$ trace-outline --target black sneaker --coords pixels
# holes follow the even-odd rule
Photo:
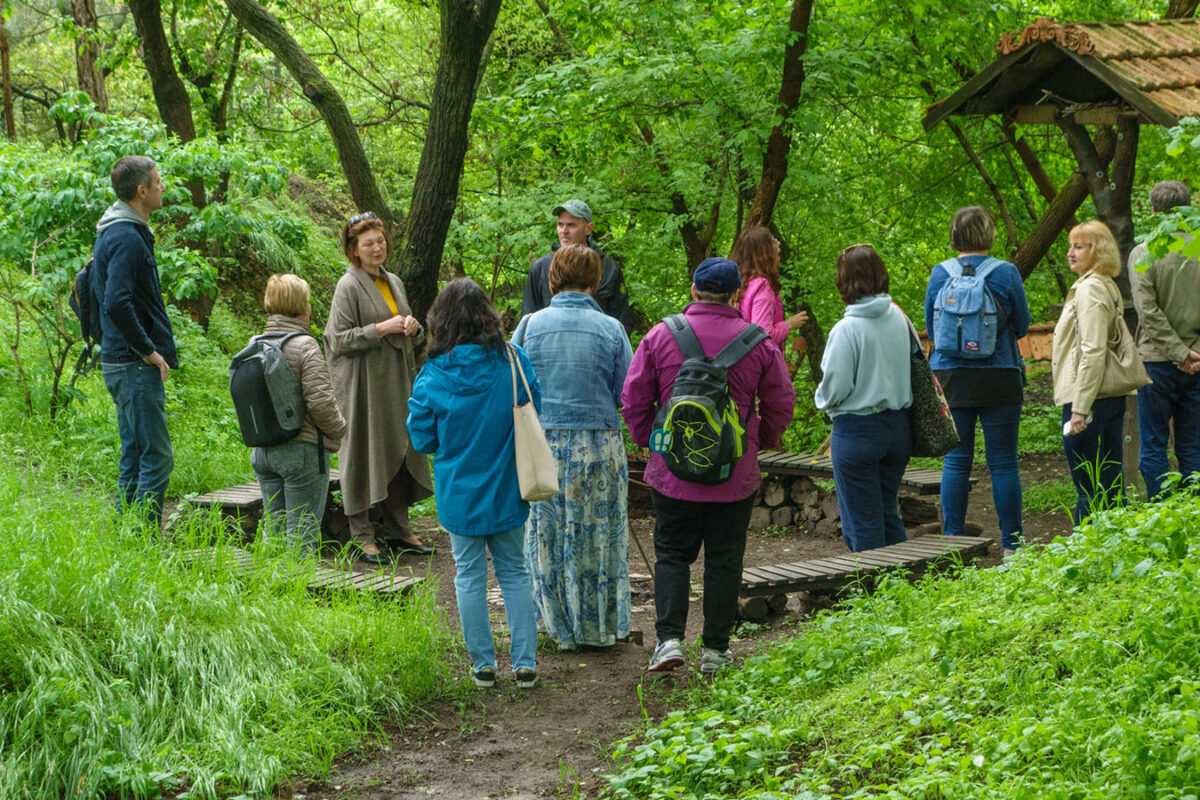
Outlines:
[[[517,688],[526,689],[536,688],[538,682],[538,678],[536,670],[528,668],[522,668],[515,671],[515,679]]]
[[[475,685],[480,688],[491,688],[495,685],[496,674],[495,669],[491,667],[484,667],[472,673]]]

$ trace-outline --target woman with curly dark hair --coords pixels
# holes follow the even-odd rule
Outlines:
[[[480,687],[494,686],[497,666],[486,595],[489,553],[502,594],[511,637],[511,662],[517,688],[532,688],[537,682],[535,654],[537,635],[531,580],[525,564],[525,525],[530,505],[521,498],[515,462],[513,416],[513,376],[510,359],[517,358],[529,383],[531,399],[518,378],[518,403],[532,402],[540,412],[541,390],[528,357],[520,347],[505,344],[500,316],[479,286],[467,277],[450,281],[433,303],[427,318],[432,343],[409,400],[407,425],[412,444],[419,452],[436,454],[434,472],[439,522],[449,532],[456,568],[455,587],[463,634],[471,658],[474,681]]]

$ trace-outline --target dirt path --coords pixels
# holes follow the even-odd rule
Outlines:
[[[539,651],[540,688],[529,691],[516,690],[508,680],[498,681],[496,689],[472,692],[464,703],[429,708],[429,720],[389,734],[389,742],[339,765],[329,782],[295,787],[293,797],[380,800],[395,798],[507,798],[511,800],[594,796],[603,785],[605,747],[635,730],[645,717],[660,718],[671,707],[672,693],[682,685],[703,680],[693,669],[666,676],[647,676],[644,668],[654,641],[652,588],[647,567],[636,547],[631,545],[630,561],[634,596],[634,629],[645,644],[622,643],[606,651],[559,653],[552,646]],[[841,539],[820,539],[795,532],[777,537],[753,532],[748,541],[746,565],[770,564],[846,553]],[[997,542],[981,566],[994,566],[1000,559],[999,535],[986,468],[976,465],[979,482],[973,491],[968,517]],[[801,622],[791,612],[765,625],[746,626],[732,648],[740,659],[780,636],[793,634]],[[453,564],[445,536],[433,536],[440,549],[431,564],[439,586],[438,604],[454,622]],[[1044,454],[1021,459],[1023,485],[1063,480],[1065,465],[1060,454]],[[1026,513],[1026,530],[1031,539],[1044,542],[1070,529],[1062,510]],[[635,495],[630,526],[652,560],[652,520]],[[700,624],[698,602],[694,599],[689,620],[689,641],[694,641]],[[503,620],[498,592],[493,593],[494,619]],[[698,595],[699,563],[692,573]],[[418,529],[433,527],[433,520],[421,520]],[[411,564],[419,573],[424,562],[414,559]]]

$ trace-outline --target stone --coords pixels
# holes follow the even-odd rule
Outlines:
[[[764,504],[773,508],[782,505],[787,498],[787,492],[782,484],[775,480],[769,480],[763,483],[761,490],[761,500]]]
[[[787,593],[777,593],[767,597],[766,601],[771,614],[778,614],[782,613],[787,609],[789,600]]]
[[[842,535],[841,530],[840,521],[826,517],[817,522],[814,528],[814,535],[818,537],[825,538],[840,539]]]
[[[801,504],[805,504],[811,498],[813,503],[819,503],[819,499],[817,487],[809,477],[805,476],[800,476],[794,480],[790,488],[790,496],[794,503]]]
[[[771,513],[772,509],[764,506],[755,506],[751,512],[748,528],[755,531],[760,531],[771,525]]]
[[[828,494],[822,501],[821,506],[823,518],[836,520],[840,519],[840,510],[838,504],[836,494]]]
[[[771,511],[770,515],[771,525],[784,527],[789,526],[793,523],[795,516],[795,509],[790,506],[782,506]]]
[[[768,619],[770,610],[766,597],[756,596],[755,597],[739,598],[738,605],[738,618],[751,621],[762,621]]]
[[[906,526],[922,524],[938,520],[938,505],[932,501],[909,495],[903,495],[898,498],[900,515]]]
[[[935,521],[917,525],[915,529],[915,536],[935,535],[942,533],[942,527],[940,522]]]

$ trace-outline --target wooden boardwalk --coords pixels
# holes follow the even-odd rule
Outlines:
[[[371,572],[355,572],[348,568],[335,569],[319,564],[312,570],[307,586],[309,591],[315,593],[327,593],[344,591],[369,592],[385,596],[401,596],[424,582],[425,578],[396,574],[387,569]],[[179,554],[185,563],[230,569],[240,576],[250,575],[262,568],[263,564],[248,551],[233,547],[199,548]]]
[[[263,504],[260,486],[256,481],[199,495],[189,501],[190,505],[201,508],[217,507],[224,514],[230,516],[241,516],[261,509]],[[336,468],[331,468],[329,472],[330,477],[329,492],[340,489],[340,471]]]
[[[903,568],[915,574],[957,562],[969,563],[985,555],[992,543],[991,539],[979,537],[929,535],[902,543],[864,552],[807,561],[767,566],[746,567],[743,572],[741,595],[749,597],[771,595],[802,591],[813,592],[830,592],[874,576],[885,571]]]
[[[780,451],[768,450],[759,452],[759,466],[765,472],[777,474],[832,479],[834,475],[831,456],[806,453],[792,453]],[[902,486],[915,490],[918,495],[933,495],[939,493],[942,476],[941,471],[913,467],[909,467],[905,472],[901,482]],[[974,483],[976,479],[972,478],[970,482]]]

